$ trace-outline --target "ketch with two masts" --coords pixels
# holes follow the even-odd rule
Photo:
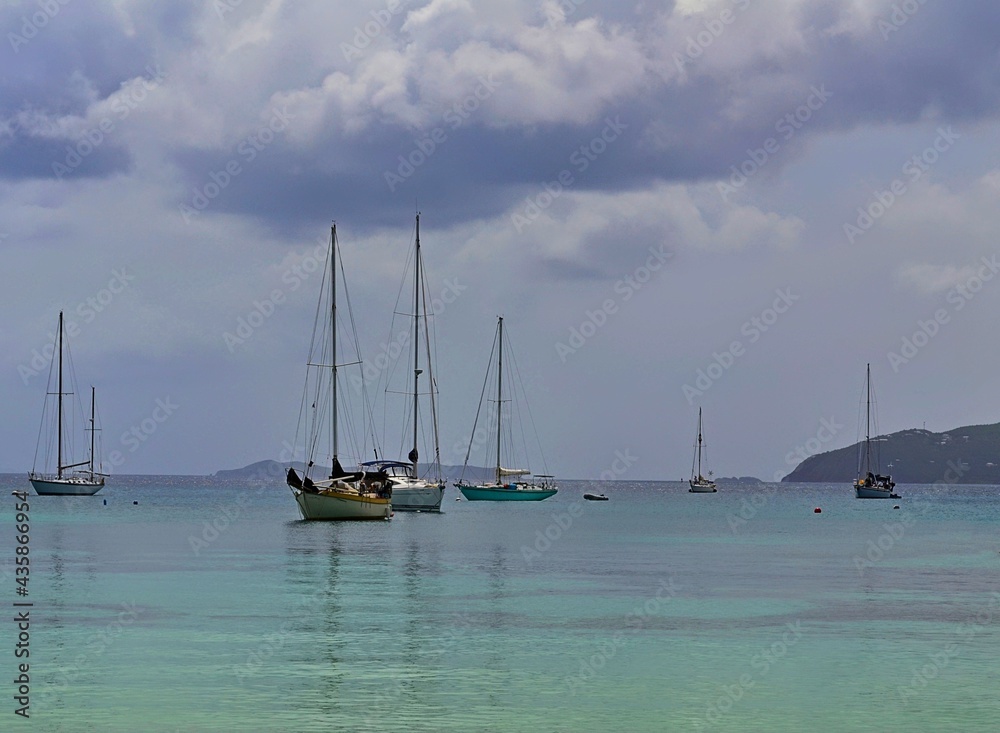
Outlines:
[[[70,366],[67,370],[64,366],[64,352],[69,352],[65,341],[64,313],[60,311],[58,324],[57,343],[53,355],[53,365],[56,369],[56,392],[47,391],[47,397],[56,396],[56,410],[54,434],[56,445],[54,473],[46,473],[33,468],[29,475],[29,480],[38,495],[90,496],[96,494],[104,485],[104,476],[98,467],[95,471],[95,434],[100,430],[96,427],[95,388],[91,387],[91,413],[89,421],[90,445],[88,458],[84,461],[72,462],[70,447],[66,444],[72,442],[68,434],[64,403],[66,397],[75,396],[75,392],[66,392],[64,371],[70,371],[70,384],[75,386],[75,377]],[[39,459],[38,453],[45,440],[50,440],[52,436],[46,434],[46,410],[43,415],[35,458],[36,467]],[[51,448],[51,443],[46,443],[47,448]],[[50,367],[50,389],[52,379]]]

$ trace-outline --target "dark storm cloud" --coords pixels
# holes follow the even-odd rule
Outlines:
[[[568,170],[573,174],[572,189],[613,191],[643,186],[654,180],[693,182],[720,178],[770,137],[787,149],[801,147],[810,137],[873,123],[910,123],[930,113],[944,120],[977,120],[995,115],[1000,91],[995,43],[988,29],[1000,26],[1000,7],[984,2],[956,6],[924,5],[914,14],[894,17],[890,8],[860,32],[832,32],[846,12],[846,4],[831,2],[800,10],[796,28],[804,42],[779,56],[739,51],[740,19],[700,59],[689,62],[684,83],[649,76],[641,90],[599,110],[584,122],[495,124],[488,113],[478,109],[454,129],[440,113],[418,130],[387,119],[373,124],[361,135],[343,135],[334,124],[303,153],[275,144],[214,208],[283,221],[328,208],[331,200],[376,224],[398,219],[399,211],[412,209],[414,200],[439,201],[445,220],[459,222],[500,212]],[[617,115],[628,129],[584,168],[579,152]],[[222,158],[179,152],[177,158],[190,183],[203,178]],[[419,94],[420,67],[406,72],[410,97]],[[576,22],[597,8],[580,5],[566,22]],[[717,62],[728,54],[738,54],[732,70]],[[679,43],[663,52],[668,60],[684,46]],[[762,3],[752,10],[762,14],[776,11]]]
[[[54,2],[48,3],[23,3],[5,6],[0,14],[0,57],[3,69],[0,85],[0,177],[7,179],[29,178],[100,177],[127,170],[131,156],[124,143],[102,134],[97,144],[82,142],[82,135],[57,133],[54,122],[62,117],[85,117],[90,106],[118,92],[125,81],[150,76],[160,50],[178,52],[179,46],[195,37],[193,3],[164,3],[147,7],[126,24],[111,7]]]

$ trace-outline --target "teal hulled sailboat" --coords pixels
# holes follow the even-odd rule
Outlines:
[[[494,481],[480,484],[465,483],[461,478],[456,485],[467,500],[474,501],[539,501],[550,497],[557,493],[558,489],[552,481],[553,477],[548,474],[532,474],[531,470],[524,468],[504,468],[502,459],[504,454],[503,409],[504,402],[503,389],[504,357],[503,318],[499,316],[494,348],[497,358],[496,421],[496,459]],[[475,435],[486,389],[485,383],[472,433]],[[471,440],[463,468],[463,477],[472,448]],[[507,447],[512,448],[513,441],[510,435]]]

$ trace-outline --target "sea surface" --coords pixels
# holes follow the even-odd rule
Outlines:
[[[15,577],[15,489],[31,489],[24,476],[5,475],[0,535],[6,614],[0,730],[61,731],[538,731],[927,732],[1000,732],[1000,487],[899,485],[902,500],[855,500],[849,485],[722,485],[717,495],[690,495],[682,483],[562,482],[559,495],[540,503],[469,503],[449,487],[441,514],[403,514],[370,524],[300,522],[291,494],[282,485],[226,482],[200,477],[114,476],[99,495],[88,498],[29,497],[29,596],[17,597]],[[17,717],[14,601],[30,603],[30,721]],[[586,490],[603,491],[610,502],[582,501]]]

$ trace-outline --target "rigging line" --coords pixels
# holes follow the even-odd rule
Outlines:
[[[364,373],[357,328],[350,297],[348,283],[342,257],[342,251],[338,248],[336,253],[340,264],[340,278],[343,284],[344,298],[347,309],[354,349],[358,357],[358,362],[362,383],[362,393],[366,397],[363,378]],[[357,434],[357,427],[348,419],[346,422],[349,436],[353,443],[356,455],[363,441],[359,442]],[[365,408],[362,412],[362,428],[365,435],[368,431],[366,422],[369,416],[370,408],[365,397]],[[346,389],[343,391],[349,395],[350,391]],[[350,403],[350,397],[348,397],[349,407],[353,407]],[[352,415],[355,410],[351,410]]]
[[[320,296],[317,301],[306,367],[306,376],[293,445],[293,454],[290,462],[294,465],[295,451],[298,445],[300,433],[305,429],[305,435],[302,436],[305,443],[305,450],[303,472],[308,477],[309,469],[308,463],[315,455],[315,437],[316,429],[314,408],[310,420],[305,420],[308,401],[310,396],[310,368],[308,364],[314,362],[325,363],[326,359],[315,360],[317,336],[320,330],[320,315],[324,310],[326,288],[320,285]],[[323,269],[320,282],[325,283],[328,278],[330,257],[323,257]],[[317,404],[319,393],[317,388],[313,404]],[[332,232],[330,247],[333,247]],[[324,315],[324,331],[326,319]]]
[[[494,339],[490,354],[488,365],[478,406],[472,432],[470,436],[468,449],[464,460],[462,473],[459,480],[462,481],[468,462],[474,440],[487,385],[489,381],[490,370],[489,366],[493,364],[493,358],[497,345],[497,340],[499,332],[499,325],[494,337]]]
[[[516,359],[513,354],[513,349],[511,349],[511,359],[517,372],[518,379],[520,383],[525,405],[538,448],[540,459],[541,459],[544,473],[548,474],[550,473],[541,442],[530,407],[530,403],[527,398],[527,395],[524,389]]]
[[[53,378],[53,371],[55,363],[55,359],[51,359],[50,362],[46,386],[46,394],[43,398],[42,418],[39,427],[39,433],[36,442],[36,446],[32,471],[34,472],[37,465],[39,448],[41,448],[43,432],[48,416],[48,404],[50,401],[47,394],[51,391],[51,386]],[[53,355],[58,342],[58,336],[56,336],[53,343]],[[46,446],[45,456],[48,456],[50,452],[50,444]]]
[[[393,309],[393,318],[391,319],[389,331],[386,341],[387,346],[394,342],[393,335],[395,332],[396,315],[406,315],[399,312],[400,299],[402,298],[404,287],[408,280],[407,276],[410,266],[410,262],[415,254],[415,245],[413,245],[404,263],[404,267],[395,303]],[[387,388],[392,376],[395,372],[396,364],[395,360],[387,366],[384,374],[380,371],[379,376],[379,380],[376,386],[376,393],[382,393],[382,380],[384,375]]]
[[[513,353],[514,349],[511,347],[507,357],[511,363],[510,372],[510,381],[512,385],[512,396],[516,397],[516,390],[520,389],[521,401],[513,400],[512,405],[512,413],[516,411],[521,441],[521,449],[523,453],[525,463],[524,468],[530,470],[531,459],[527,446],[521,403],[525,404],[523,409],[528,410],[528,404],[527,397]],[[513,424],[512,419],[511,436],[511,455],[514,456],[513,449],[514,445]]]
[[[398,359],[388,360],[388,350],[386,356],[388,362],[385,369],[378,370],[378,379],[375,386],[375,394],[381,396],[382,412],[382,435],[388,435],[387,430],[389,406],[388,394],[393,393],[389,388],[399,365]],[[411,260],[415,258],[415,232],[416,222],[411,230],[411,242],[414,242],[407,255],[393,308],[393,314],[385,343],[387,348],[396,341],[393,336],[396,331],[396,315],[405,315],[399,309],[405,286],[408,281],[408,275]],[[404,419],[399,446],[406,445],[405,428],[406,422]],[[405,350],[409,356],[409,350]]]
[[[426,275],[421,282],[425,284],[421,294],[424,304],[424,331],[427,361],[426,367],[428,375],[429,395],[431,410],[431,417],[433,437],[434,461],[438,467],[436,479],[441,480],[440,451],[438,421],[437,407],[435,395],[436,387],[436,381],[433,369],[433,362],[431,358],[431,343],[430,322],[427,316],[428,310],[426,280]],[[419,260],[416,266],[420,266]]]

